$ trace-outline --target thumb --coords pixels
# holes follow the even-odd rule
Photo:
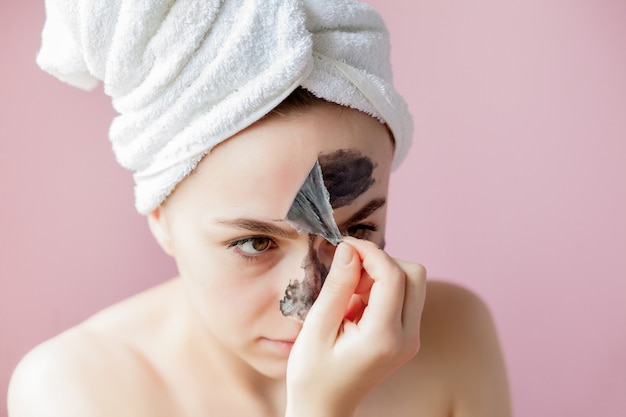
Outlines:
[[[342,322],[350,300],[355,291],[360,279],[361,271],[361,261],[356,251],[349,243],[341,242],[335,252],[332,264],[323,286],[317,299],[311,308],[305,320],[304,327],[312,328],[315,333],[321,336],[328,335],[334,339]]]

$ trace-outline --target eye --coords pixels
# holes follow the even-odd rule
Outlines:
[[[372,234],[378,230],[377,226],[373,224],[369,224],[363,223],[365,224],[359,224],[352,226],[348,227],[343,234],[359,239],[369,240]]]
[[[231,244],[230,247],[235,247],[241,251],[245,255],[253,256],[258,255],[266,251],[271,248],[273,242],[270,238],[266,237],[252,237],[237,241]]]

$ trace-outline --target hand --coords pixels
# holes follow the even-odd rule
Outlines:
[[[347,237],[337,248],[330,271],[318,298],[309,312],[290,355],[287,368],[287,417],[297,417],[309,415],[331,417],[352,415],[360,402],[371,389],[416,354],[419,348],[420,320],[424,302],[426,273],[422,266],[395,260],[371,242]]]

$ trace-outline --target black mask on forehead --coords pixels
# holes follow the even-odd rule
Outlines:
[[[319,160],[325,185],[330,195],[330,203],[333,208],[343,207],[350,204],[371,187],[374,183],[373,173],[375,166],[371,159],[361,154],[357,151],[348,149],[342,149],[332,153],[320,155]]]
[[[320,261],[319,248],[315,249],[315,235],[320,236],[334,245],[341,243],[341,235],[333,217],[333,209],[349,205],[370,188],[374,183],[373,173],[375,165],[371,159],[354,150],[342,149],[329,154],[321,155],[296,196],[286,218],[288,223],[301,233],[309,233],[309,249],[301,267],[306,271],[302,279],[291,280],[280,303],[280,308],[283,315],[303,320],[317,297],[330,268],[330,261],[327,265]]]

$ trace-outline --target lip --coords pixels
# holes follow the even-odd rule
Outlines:
[[[295,342],[295,339],[285,340],[274,339],[264,338],[263,340],[273,349],[282,354],[288,355],[290,353],[293,346]]]

